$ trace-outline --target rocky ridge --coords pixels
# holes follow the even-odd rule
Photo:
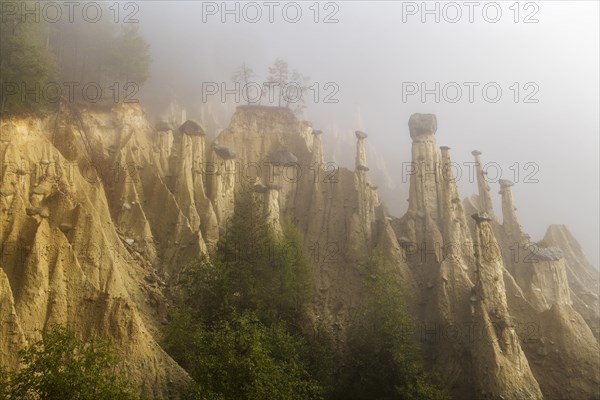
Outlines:
[[[186,261],[213,248],[232,213],[236,190],[244,183],[265,199],[275,229],[280,229],[281,218],[289,218],[304,233],[304,252],[310,257],[316,294],[309,316],[313,323],[324,323],[343,347],[346,322],[359,301],[366,272],[360,266],[374,249],[379,249],[386,264],[401,276],[409,307],[419,324],[415,336],[422,341],[429,363],[440,366],[458,398],[523,399],[590,399],[598,396],[598,274],[565,226],[550,226],[543,243],[533,244],[519,223],[510,182],[501,181],[502,223],[493,211],[489,184],[478,167],[478,196],[461,200],[450,167],[450,147],[436,145],[437,120],[433,114],[413,114],[408,125],[413,143],[408,212],[400,219],[389,217],[370,178],[365,147],[368,134],[358,131],[354,172],[326,162],[320,132],[282,108],[239,106],[228,127],[209,143],[201,126],[192,120],[175,127],[164,121],[152,127],[139,106],[127,105],[107,109],[64,109],[52,117],[3,120],[0,127],[0,153],[2,166],[0,207],[2,255],[0,262],[0,364],[15,368],[16,351],[35,339],[54,322],[64,324],[83,337],[101,334],[112,336],[125,357],[123,371],[139,385],[143,394],[152,398],[174,397],[188,377],[160,347],[160,327],[169,312],[168,292]],[[481,152],[473,151],[477,163],[481,164]]]

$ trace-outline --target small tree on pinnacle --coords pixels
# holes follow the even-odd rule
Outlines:
[[[244,93],[247,104],[251,104],[249,92],[251,80],[256,76],[252,68],[247,67],[245,62],[235,70],[232,77],[233,82],[240,85]],[[262,91],[260,94],[259,101],[262,96]]]

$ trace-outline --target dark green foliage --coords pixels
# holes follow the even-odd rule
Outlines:
[[[291,223],[285,223],[282,236],[277,236],[270,226],[262,204],[250,191],[244,190],[236,196],[235,211],[210,260],[204,257],[188,267],[182,275],[181,298],[165,331],[165,348],[190,373],[196,383],[188,395],[190,399],[311,399],[321,398],[345,400],[422,399],[440,400],[448,398],[424,369],[420,352],[412,336],[412,321],[404,307],[398,277],[376,253],[361,267],[370,280],[366,281],[362,308],[358,310],[347,330],[347,341],[340,352],[330,328],[324,325],[314,326],[312,335],[306,335],[301,323],[310,298],[309,267],[301,252],[301,238]]]
[[[402,400],[447,399],[448,395],[434,383],[434,379],[423,367],[421,354],[411,335],[413,323],[404,306],[398,275],[386,267],[376,251],[364,266],[371,278],[362,308],[356,313],[348,332],[348,367],[342,376],[341,385],[336,397],[340,399],[353,400],[369,400],[386,399]]]
[[[9,398],[9,392],[10,374],[2,368],[0,366],[0,400],[10,399]]]
[[[323,389],[325,399],[334,399],[341,383],[340,374],[344,361],[341,355],[336,349],[336,347],[333,333],[323,324],[318,324],[314,329],[313,334],[307,337],[308,353],[308,363],[311,374],[319,383]]]
[[[115,44],[113,50],[112,68],[115,79],[121,82],[125,82],[134,83],[141,87],[149,76],[149,69],[151,61],[149,53],[149,46],[139,34],[137,25],[125,25],[115,40]]]
[[[55,110],[59,103],[89,102],[94,103],[100,100],[117,101],[136,101],[135,95],[148,77],[150,64],[149,46],[139,34],[137,24],[114,24],[111,11],[107,9],[108,3],[96,3],[102,10],[102,18],[94,24],[77,17],[72,22],[66,16],[55,23],[48,23],[35,12],[23,18],[22,9],[35,10],[40,8],[40,2],[26,1],[16,1],[0,8],[0,43],[0,112],[17,113],[51,109]]]
[[[50,45],[56,58],[60,74],[59,79],[64,82],[72,81],[80,84],[75,91],[75,95],[81,94],[81,86],[87,83],[94,82],[104,86],[114,82],[111,72],[115,46],[116,26],[111,17],[105,3],[97,3],[102,9],[103,18],[94,23],[87,22],[81,18],[74,18],[72,23],[66,17],[52,25],[50,32]]]
[[[320,388],[307,371],[303,357],[305,345],[301,336],[289,333],[283,324],[265,325],[253,312],[247,311],[242,314],[233,313],[228,318],[215,321],[210,325],[195,322],[188,312],[180,311],[173,316],[173,320],[166,336],[166,346],[172,355],[190,374],[197,384],[189,395],[190,399],[266,399],[271,398],[295,400],[300,399],[320,399]]]
[[[46,103],[42,94],[42,87],[56,77],[56,68],[54,56],[46,44],[49,26],[37,21],[31,16],[22,21],[19,13],[14,14],[4,7],[0,7],[0,111],[22,112],[26,109],[37,110],[43,107]],[[22,2],[16,2],[14,7],[20,7]],[[30,5],[35,2],[24,2]]]
[[[226,315],[233,311],[251,310],[257,313],[262,320],[268,323],[283,320],[289,327],[299,331],[299,323],[303,314],[303,308],[307,301],[309,284],[308,263],[302,253],[301,239],[295,228],[289,223],[284,223],[282,238],[278,238],[270,225],[262,202],[248,190],[242,190],[237,197],[234,214],[226,225],[226,231],[217,245],[217,250],[211,261],[212,265],[207,265],[206,261],[201,261],[200,276],[194,276],[193,268],[188,275],[190,282],[196,282],[193,286],[201,288],[201,293],[197,293],[197,307],[204,310],[202,314],[213,317]],[[205,281],[198,286],[198,279]]]
[[[188,396],[193,399],[317,399],[321,398],[321,388],[309,373],[306,341],[301,334],[301,321],[308,294],[308,264],[302,256],[300,238],[290,224],[279,238],[270,226],[262,204],[249,190],[242,190],[236,197],[235,212],[211,259],[202,258],[188,267],[182,277],[182,296],[165,333],[165,348],[193,377],[197,385]]]
[[[10,374],[0,371],[0,399],[39,400],[111,400],[115,399],[132,400],[136,399],[128,383],[122,379],[116,371],[117,357],[107,339],[98,339],[89,343],[83,343],[62,327],[55,326],[46,333],[43,339],[20,352],[20,361],[23,367],[17,372]]]

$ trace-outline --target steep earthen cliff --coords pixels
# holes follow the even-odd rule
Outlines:
[[[283,219],[291,220],[303,233],[303,251],[310,259],[315,295],[308,315],[312,323],[329,327],[342,348],[348,320],[360,302],[367,274],[361,266],[375,250],[380,252],[386,265],[400,276],[408,307],[417,322],[416,337],[421,340],[429,364],[440,369],[458,398],[524,399],[595,398],[598,382],[598,273],[585,259],[578,244],[565,227],[550,226],[543,243],[532,243],[519,222],[510,181],[501,181],[503,223],[493,212],[491,192],[480,165],[477,169],[478,196],[461,202],[452,169],[449,146],[436,146],[437,118],[430,114],[416,114],[410,117],[408,129],[413,142],[408,211],[400,220],[388,216],[370,176],[366,132],[356,131],[355,170],[343,169],[325,159],[321,135],[326,135],[284,108],[239,106],[228,127],[209,142],[199,123],[189,120],[176,127],[165,121],[151,126],[139,105],[122,105],[107,109],[63,108],[58,114],[42,118],[14,118],[1,121],[0,152],[2,167],[0,204],[2,256],[0,260],[0,364],[16,368],[16,352],[39,337],[52,323],[62,323],[84,338],[100,334],[111,336],[125,357],[123,369],[149,398],[174,397],[188,377],[160,347],[160,328],[169,312],[168,294],[182,268],[193,258],[211,251],[232,214],[237,190],[245,184],[264,198],[274,228],[280,230]],[[478,164],[481,152],[474,152]]]

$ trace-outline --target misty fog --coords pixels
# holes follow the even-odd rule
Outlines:
[[[0,0],[0,398],[122,399],[441,400],[459,399],[554,400],[600,399],[600,3],[596,1],[197,1],[88,1]]]
[[[257,82],[265,82],[269,66],[279,57],[321,89],[316,103],[310,91],[302,117],[324,132],[326,160],[351,167],[354,153],[354,130],[359,129],[369,132],[370,164],[384,167],[401,198],[383,195],[384,204],[396,215],[405,210],[409,179],[402,176],[410,159],[411,143],[406,122],[412,113],[435,113],[438,119],[437,144],[450,146],[452,160],[463,167],[458,182],[461,198],[477,192],[475,180],[469,178],[468,163],[473,161],[471,150],[480,149],[484,163],[491,163],[488,172],[497,214],[501,214],[496,176],[516,181],[514,193],[521,221],[534,240],[540,240],[549,224],[567,224],[582,244],[592,263],[598,266],[599,142],[599,52],[598,2],[521,2],[517,11],[510,3],[500,2],[501,15],[496,19],[494,8],[482,13],[482,6],[471,11],[461,1],[447,7],[445,3],[428,3],[432,13],[423,13],[420,2],[378,2],[370,1],[319,3],[317,14],[313,2],[296,2],[303,14],[297,23],[285,21],[281,6],[273,9],[273,22],[269,22],[268,8],[260,1],[248,9],[230,2],[228,14],[220,2],[139,2],[140,31],[149,43],[153,60],[150,78],[139,95],[150,116],[157,119],[173,104],[186,109],[187,116],[205,122],[207,113],[216,121],[216,129],[226,127],[236,105],[246,104],[242,98],[238,104],[233,96],[201,95],[208,82],[233,86],[231,75],[243,63],[255,70]],[[436,81],[442,87],[453,82],[436,102],[435,93],[407,95],[405,90],[424,87],[435,92]],[[335,83],[337,103],[324,102],[326,83]],[[500,87],[503,95],[493,103],[494,87]],[[469,88],[464,82],[473,83],[473,98],[469,102]],[[487,84],[493,85],[486,98],[481,89]],[[457,84],[462,90],[462,97],[455,103]],[[294,17],[295,8],[286,15]]]

